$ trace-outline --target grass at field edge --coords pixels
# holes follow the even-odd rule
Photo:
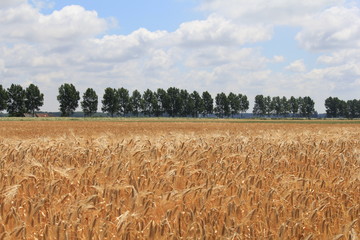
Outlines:
[[[229,119],[207,118],[201,118],[197,119],[193,118],[137,118],[126,118],[122,117],[108,118],[87,118],[61,117],[39,118],[23,118],[1,117],[0,122],[3,121],[83,121],[106,122],[120,122],[124,123],[145,122],[156,122],[160,123],[163,122],[186,123],[186,122],[193,123],[265,123],[288,124],[360,124],[360,120],[334,119],[270,119]]]

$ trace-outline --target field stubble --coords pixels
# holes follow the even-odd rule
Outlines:
[[[29,122],[0,122],[0,155],[0,239],[353,239],[359,239],[360,225],[360,129],[355,125],[303,125],[187,123]]]

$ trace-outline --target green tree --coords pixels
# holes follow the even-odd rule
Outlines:
[[[157,92],[154,92],[153,96],[154,96],[151,102],[152,106],[152,115],[156,116],[154,117],[159,117],[163,115],[164,113],[164,109],[163,109],[161,101],[159,100],[160,98]],[[166,94],[166,91],[165,92]]]
[[[297,100],[299,108],[299,116],[301,117],[305,117],[306,111],[305,106],[306,108],[305,102],[304,104],[304,99],[301,97],[300,96]]]
[[[278,118],[281,114],[282,116],[283,110],[283,105],[280,97],[278,96],[272,98],[272,102],[273,114],[277,116]]]
[[[356,101],[358,100],[354,99],[353,100],[349,100],[346,102],[347,108],[347,115],[348,113],[347,117],[351,119],[355,118],[356,116]]]
[[[187,90],[181,89],[180,91],[180,95],[179,95],[181,100],[180,109],[180,115],[183,117],[189,116],[192,113],[195,106],[194,102],[193,101],[190,97],[190,95]]]
[[[215,105],[216,103],[215,109],[215,113],[217,116],[222,118],[222,117],[226,116],[226,117],[230,116],[230,109],[229,102],[228,98],[224,92],[217,94],[215,98]]]
[[[118,114],[124,116],[129,113],[131,109],[130,100],[129,91],[123,87],[117,90],[117,96],[119,103],[119,105]]]
[[[244,114],[249,108],[249,103],[248,99],[246,95],[239,94],[238,97],[239,95],[240,103],[240,110],[241,116],[243,112]]]
[[[102,105],[102,110],[103,112],[108,114],[112,117],[114,117],[117,113],[119,110],[119,100],[117,96],[117,92],[116,89],[108,87],[108,88],[105,89],[105,92],[103,96]]]
[[[299,110],[299,103],[298,99],[292,96],[291,96],[289,100],[289,104],[290,112],[291,112],[293,117],[297,116],[295,115],[298,114]]]
[[[43,106],[44,102],[44,96],[40,91],[38,87],[33,84],[30,84],[28,88],[25,90],[26,94],[25,105],[27,113],[28,112],[32,114],[32,116],[35,116],[35,110],[39,111],[41,106]]]
[[[1,84],[0,87],[0,112],[6,109],[7,107],[8,96],[7,93],[6,88],[5,90]]]
[[[81,102],[81,106],[85,116],[91,117],[92,116],[97,112],[98,108],[98,96],[95,91],[91,88],[88,88],[83,95],[83,101]]]
[[[59,94],[57,97],[58,102],[59,100],[61,114],[62,116],[67,117],[73,114],[74,110],[75,111],[79,104],[78,103],[80,99],[80,95],[73,84],[69,84],[65,83],[59,87]]]
[[[354,104],[355,103],[356,112],[355,116],[356,118],[360,118],[360,100],[355,100]]]
[[[264,101],[265,107],[266,115],[269,116],[272,114],[274,108],[272,100],[270,96],[266,96],[268,97],[264,97]]]
[[[143,114],[150,117],[154,112],[153,105],[154,101],[157,101],[155,96],[153,92],[149,89],[148,89],[143,93],[142,98],[142,104]]]
[[[284,95],[281,99],[282,112],[281,113],[282,116],[287,117],[290,112],[290,106],[289,102],[285,96]]]
[[[326,113],[328,118],[335,118],[340,116],[341,115],[342,107],[342,103],[340,99],[336,97],[335,98],[331,97],[330,97],[326,99],[325,102]]]
[[[315,112],[314,106],[315,104],[313,100],[308,96],[307,96],[303,98],[299,98],[299,103],[300,115],[303,117],[311,118],[311,117]]]
[[[197,91],[193,91],[190,95],[190,97],[192,100],[192,101],[194,104],[193,111],[192,109],[191,115],[194,117],[198,117],[200,113],[202,113],[204,110],[204,104],[203,100],[200,95]]]
[[[241,108],[241,104],[240,100],[239,95],[233,94],[235,93],[230,92],[227,98],[228,98],[229,105],[230,109],[230,114],[233,116],[239,114]]]
[[[170,107],[170,99],[167,93],[168,92],[161,88],[160,88],[154,93],[156,101],[153,101],[153,105],[154,115],[157,117],[162,116]]]
[[[166,111],[171,116],[169,117],[174,117],[179,115],[181,110],[182,102],[181,96],[180,95],[180,91],[179,89],[174,87],[170,87],[169,89],[168,87],[167,93],[169,100]]]
[[[7,111],[11,117],[19,117],[23,116],[26,111],[26,107],[25,103],[26,97],[26,93],[20,85],[12,84],[10,88],[8,88],[7,93],[8,98],[7,105]]]
[[[255,98],[255,103],[253,109],[253,114],[256,116],[265,116],[267,112],[266,110],[267,110],[265,103],[265,99],[263,95],[257,95]]]
[[[340,100],[339,107],[339,115],[340,117],[344,117],[348,118],[349,115],[348,110],[347,102],[343,100]]]
[[[213,113],[214,101],[211,95],[208,91],[206,91],[202,93],[202,100],[204,105],[203,115],[207,116]]]
[[[137,90],[134,90],[131,97],[130,98],[131,111],[133,115],[138,116],[142,109],[143,104],[142,99],[141,93]]]

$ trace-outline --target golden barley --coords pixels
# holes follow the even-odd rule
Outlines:
[[[298,125],[207,123],[174,123],[48,122],[1,122],[0,151],[0,239],[206,239],[358,239],[360,230],[360,129],[355,125],[318,125],[314,124]]]

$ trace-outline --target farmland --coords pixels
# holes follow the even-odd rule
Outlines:
[[[360,239],[360,127],[356,124],[302,124],[298,123],[288,124],[248,122],[239,123],[235,122],[187,121],[180,122],[164,121],[133,122],[117,121],[0,121],[0,239],[354,239]]]

